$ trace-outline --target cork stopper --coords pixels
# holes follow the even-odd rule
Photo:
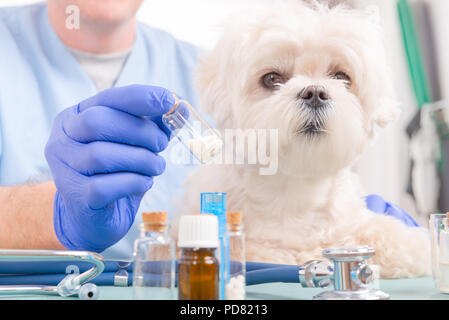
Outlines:
[[[163,211],[157,211],[155,212],[146,212],[142,213],[142,217],[143,225],[145,231],[162,231],[166,228],[167,220],[167,212]]]
[[[242,213],[240,212],[227,212],[226,214],[228,230],[232,232],[242,231]]]
[[[242,213],[240,212],[228,212],[226,213],[227,217],[227,223],[232,224],[241,224],[242,222]]]

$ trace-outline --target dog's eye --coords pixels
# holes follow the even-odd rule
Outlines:
[[[277,89],[279,84],[283,84],[285,81],[283,76],[275,72],[271,72],[266,74],[261,78],[261,80],[263,86],[269,89]]]
[[[332,78],[339,80],[343,80],[345,82],[345,86],[348,88],[350,87],[352,82],[351,83],[351,78],[346,73],[342,71],[338,71],[338,72],[333,73]]]

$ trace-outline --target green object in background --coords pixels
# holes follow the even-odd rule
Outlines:
[[[411,80],[417,104],[419,110],[424,104],[432,101],[431,94],[430,95],[428,80],[425,71],[421,54],[420,48],[410,7],[407,0],[397,0],[397,6],[402,34]]]
[[[433,101],[429,89],[429,83],[426,74],[423,62],[419,43],[415,28],[415,25],[408,0],[397,0],[397,7],[402,36],[408,64],[409,71],[418,109],[421,109],[423,105]],[[438,170],[441,175],[444,165],[444,160],[442,150],[440,152],[441,156],[437,163]],[[443,147],[440,141],[440,149],[444,148]]]

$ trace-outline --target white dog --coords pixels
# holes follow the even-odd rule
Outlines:
[[[261,128],[278,130],[278,169],[275,175],[260,175],[260,164],[205,165],[200,167],[187,179],[182,214],[199,213],[199,193],[204,192],[227,192],[227,210],[243,211],[247,245],[247,260],[276,263],[298,264],[321,257],[322,250],[330,247],[368,245],[377,251],[371,262],[380,266],[382,277],[410,277],[428,274],[430,270],[429,238],[426,229],[408,227],[396,218],[374,213],[367,209],[363,198],[364,194],[350,168],[372,139],[376,126],[383,127],[396,118],[398,113],[378,27],[366,13],[338,7],[331,9],[317,5],[313,8],[295,2],[251,13],[239,21],[234,20],[213,50],[205,55],[200,62],[197,83],[202,111],[211,115],[217,128],[247,129]]]

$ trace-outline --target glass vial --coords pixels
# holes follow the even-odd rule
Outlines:
[[[175,299],[175,249],[174,242],[169,234],[169,228],[167,222],[167,212],[148,212],[142,214],[142,223],[140,227],[140,237],[135,241],[134,245],[133,262],[133,289],[134,299],[143,300],[170,300]]]
[[[219,300],[219,262],[217,258],[218,238],[218,222],[216,217],[212,215],[187,215],[181,217],[179,224],[178,246],[181,250],[181,257],[178,263],[178,299],[183,300]]]
[[[442,228],[439,233],[439,257],[438,278],[438,287],[441,293],[449,293],[449,213],[446,213],[446,218],[442,219]]]
[[[244,300],[246,291],[245,287],[246,283],[246,279],[245,274],[246,270],[245,243],[245,238],[243,230],[242,216],[241,212],[227,212],[227,231],[229,250],[229,276],[226,282],[226,287],[225,291],[226,299],[231,300]]]
[[[440,248],[439,246],[440,242],[440,234],[444,229],[444,222],[446,219],[446,214],[439,213],[435,213],[430,215],[429,226],[430,237],[431,243],[431,252],[432,270],[432,274],[435,287],[438,288],[439,286],[438,282],[439,276],[439,270],[440,258],[439,260]]]
[[[228,242],[226,230],[227,226],[226,217],[226,193],[201,193],[201,214],[212,214],[216,216],[218,220],[219,253],[220,267],[220,300],[225,299],[225,290],[226,280],[229,276],[229,255]]]
[[[162,116],[162,121],[166,127],[170,130],[171,134],[177,137],[190,151],[194,157],[204,164],[209,163],[214,159],[221,154],[223,143],[219,133],[214,129],[207,122],[187,101],[179,99],[174,93],[175,104],[171,110]]]

